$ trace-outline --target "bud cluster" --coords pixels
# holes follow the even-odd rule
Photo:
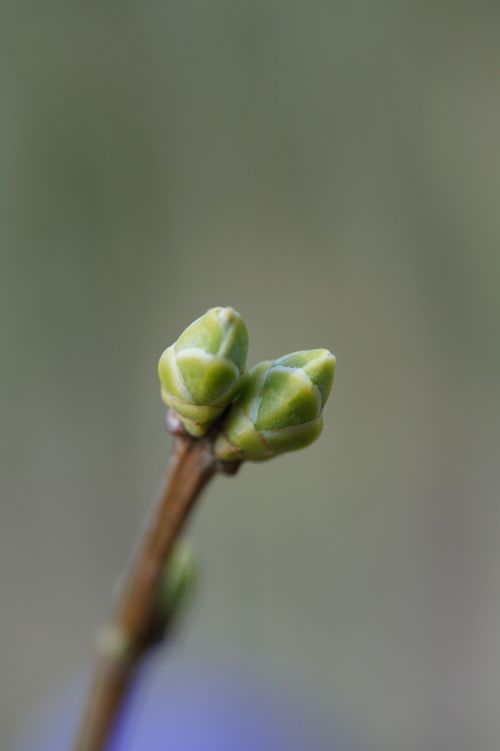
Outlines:
[[[158,368],[164,402],[176,412],[188,433],[196,437],[204,435],[215,422],[220,419],[220,428],[215,443],[215,453],[222,461],[262,460],[310,445],[319,435],[323,426],[322,411],[331,389],[335,372],[335,357],[326,349],[299,351],[272,361],[261,362],[248,373],[245,369],[248,347],[248,333],[240,315],[233,308],[213,308],[187,328],[175,343],[162,354]]]

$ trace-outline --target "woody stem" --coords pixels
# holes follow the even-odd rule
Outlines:
[[[156,502],[152,519],[141,538],[137,553],[109,624],[103,630],[98,646],[95,673],[88,695],[81,725],[73,751],[104,751],[121,711],[125,699],[132,685],[138,666],[153,642],[153,632],[157,624],[155,620],[155,606],[160,578],[175,541],[197,499],[218,468],[212,449],[212,439],[208,437],[196,440],[178,431],[170,462]]]

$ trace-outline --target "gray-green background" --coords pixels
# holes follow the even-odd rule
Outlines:
[[[198,511],[191,531],[205,570],[196,604],[187,621],[184,650],[238,652],[281,675],[325,712],[335,709],[373,751],[496,751],[500,726],[500,552],[499,467],[500,183],[499,6],[488,2],[271,2],[4,3],[0,7],[0,448],[1,452],[0,563],[0,740],[3,747],[39,703],[86,665],[93,629],[107,611],[110,591],[161,473],[169,450],[155,370],[158,356],[188,322],[212,305],[235,305],[250,328],[252,362],[301,348],[327,346],[337,354],[338,369],[323,436],[315,447],[265,465],[244,467],[237,479],[217,479]]]

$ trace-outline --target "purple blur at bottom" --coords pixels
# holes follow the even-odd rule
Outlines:
[[[318,718],[312,718],[299,703],[292,700],[282,685],[279,690],[268,681],[241,666],[181,665],[169,660],[152,659],[146,663],[109,744],[110,751],[360,751],[357,747],[333,739],[319,724]],[[12,751],[70,751],[81,708],[84,691],[83,680],[77,686],[73,684],[34,720]]]

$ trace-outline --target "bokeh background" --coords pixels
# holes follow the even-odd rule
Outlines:
[[[314,448],[259,466],[245,466],[236,480],[221,478],[210,488],[190,528],[203,568],[201,587],[181,641],[189,654],[232,654],[274,673],[325,717],[334,713],[372,751],[496,751],[500,729],[500,554],[499,463],[500,187],[499,5],[491,2],[323,2],[227,0],[137,3],[3,3],[0,10],[0,307],[1,311],[0,744],[3,749],[45,698],[67,685],[87,664],[93,630],[108,611],[110,593],[165,465],[169,449],[155,369],[159,354],[191,320],[212,305],[235,305],[250,327],[252,363],[300,348],[327,346],[338,355],[337,378],[322,438]]]

